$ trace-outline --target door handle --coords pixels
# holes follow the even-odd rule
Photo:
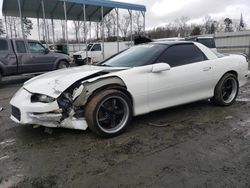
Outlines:
[[[203,67],[203,71],[209,71],[213,68],[209,67],[205,67],[204,69]]]

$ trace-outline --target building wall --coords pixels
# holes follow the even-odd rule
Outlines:
[[[226,53],[235,52],[240,53],[244,53],[248,55],[250,58],[250,30],[246,31],[233,32],[221,33],[216,33],[215,36],[215,41],[217,49],[219,52]]]

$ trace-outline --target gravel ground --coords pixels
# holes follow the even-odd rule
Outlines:
[[[81,131],[65,129],[53,129],[53,133],[42,128],[34,128],[30,126],[19,126],[10,120],[10,109],[9,102],[14,93],[21,87],[22,83],[30,77],[13,77],[5,80],[0,86],[0,106],[4,108],[0,113],[0,187],[36,188],[51,187],[94,187],[107,188],[118,187],[122,188],[169,187],[250,187],[250,94],[250,82],[241,89],[236,103],[229,107],[215,107],[207,101],[203,101],[159,111],[142,116],[134,118],[130,127],[125,134],[111,139],[100,139],[89,131]]]

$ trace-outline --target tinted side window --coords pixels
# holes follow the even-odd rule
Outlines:
[[[15,42],[16,44],[17,52],[20,53],[26,53],[26,49],[24,41],[17,41]]]
[[[0,43],[0,51],[4,51],[8,50],[8,44],[6,40],[2,40],[1,38]]]
[[[174,67],[189,64],[197,62],[206,60],[205,56],[204,55],[195,45],[191,44],[180,44],[182,45],[177,45],[169,47],[166,51],[158,60],[158,62],[163,62],[167,63],[172,67]]]
[[[95,44],[91,50],[92,51],[101,51],[101,45],[99,44]]]

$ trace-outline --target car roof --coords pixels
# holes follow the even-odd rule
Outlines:
[[[186,37],[186,39],[212,39],[215,37],[211,36],[189,36],[191,37]]]
[[[161,44],[170,46],[180,44],[194,44],[194,42],[192,41],[159,41],[157,42],[151,42],[151,44]]]

